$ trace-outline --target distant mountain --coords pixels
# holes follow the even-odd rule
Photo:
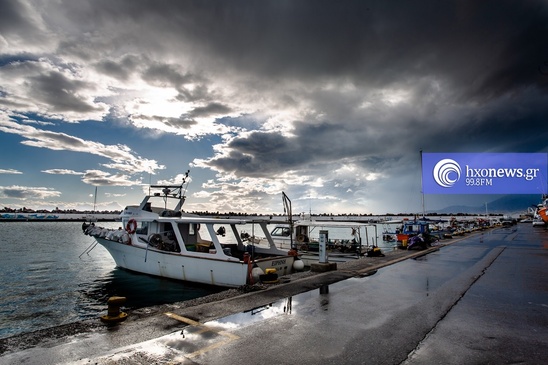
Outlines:
[[[487,213],[504,214],[522,214],[527,212],[528,207],[538,204],[541,198],[539,194],[531,195],[522,195],[507,195],[487,204]],[[470,206],[458,205],[450,206],[433,212],[440,214],[462,213],[469,214],[485,214],[486,210],[485,203],[478,206]]]

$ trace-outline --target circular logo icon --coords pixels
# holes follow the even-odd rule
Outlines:
[[[443,187],[447,188],[453,186],[460,178],[461,172],[461,168],[459,164],[455,161],[451,159],[443,159],[438,162],[434,167],[433,172],[433,177],[437,184]]]

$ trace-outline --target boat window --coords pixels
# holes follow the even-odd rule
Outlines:
[[[171,223],[161,223],[159,227],[158,233],[154,234],[149,237],[149,241],[154,240],[159,240],[155,247],[161,250],[173,252],[179,252],[181,251],[179,243]],[[151,237],[156,236],[158,237]]]
[[[290,228],[286,227],[276,227],[271,231],[271,235],[274,236],[280,236],[289,237],[290,235]]]
[[[307,227],[305,226],[298,226],[296,227],[297,233],[297,235],[301,235],[308,236]]]
[[[148,233],[148,223],[150,222],[140,222],[140,226],[136,229],[136,233],[139,234],[147,235]]]
[[[180,233],[185,245],[195,245],[196,243],[196,235],[193,227],[194,225],[193,224],[183,223],[178,223],[178,229]],[[191,235],[190,232],[192,229],[193,233]]]

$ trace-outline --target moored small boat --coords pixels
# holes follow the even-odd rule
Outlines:
[[[358,222],[342,221],[330,221],[314,220],[307,217],[301,217],[304,218],[288,224],[278,224],[270,231],[270,236],[278,248],[285,249],[296,249],[300,257],[307,267],[320,261],[320,247],[319,234],[324,231],[327,236],[327,239],[325,248],[328,262],[344,262],[361,258],[367,254],[372,248],[377,247],[377,226],[374,224]]]
[[[532,209],[533,221],[532,220],[533,226],[541,226],[548,225],[548,198],[547,194],[542,196],[542,201]]]
[[[184,213],[182,207],[184,199],[184,179],[182,185],[151,185],[151,191],[162,191],[147,194],[139,206],[127,206],[121,214],[122,226],[117,230],[109,230],[97,227],[93,223],[83,225],[84,232],[94,237],[97,242],[106,248],[118,266],[132,271],[179,280],[226,287],[235,287],[256,282],[266,272],[278,275],[285,275],[294,271],[294,262],[298,259],[295,252],[278,249],[268,234],[266,223],[261,226],[267,238],[266,245],[245,244],[238,230],[239,226],[248,223],[244,220],[203,217]],[[154,198],[163,200],[164,207],[151,206]],[[168,209],[166,203],[174,199],[177,203],[174,209]]]
[[[547,210],[548,208],[545,204],[543,207],[539,208],[538,212],[538,216],[541,218],[544,223],[548,224],[548,212]]]

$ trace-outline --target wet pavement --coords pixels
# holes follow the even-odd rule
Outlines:
[[[471,234],[459,240],[443,241],[449,245],[421,253],[401,252],[381,258],[365,258],[354,264],[336,271],[295,280],[263,290],[212,303],[182,309],[176,305],[154,309],[147,315],[131,314],[126,322],[108,329],[100,325],[72,335],[41,339],[28,348],[8,348],[0,357],[1,364],[148,364],[152,363],[175,364],[422,364],[546,364],[548,357],[548,231],[525,224]]]

